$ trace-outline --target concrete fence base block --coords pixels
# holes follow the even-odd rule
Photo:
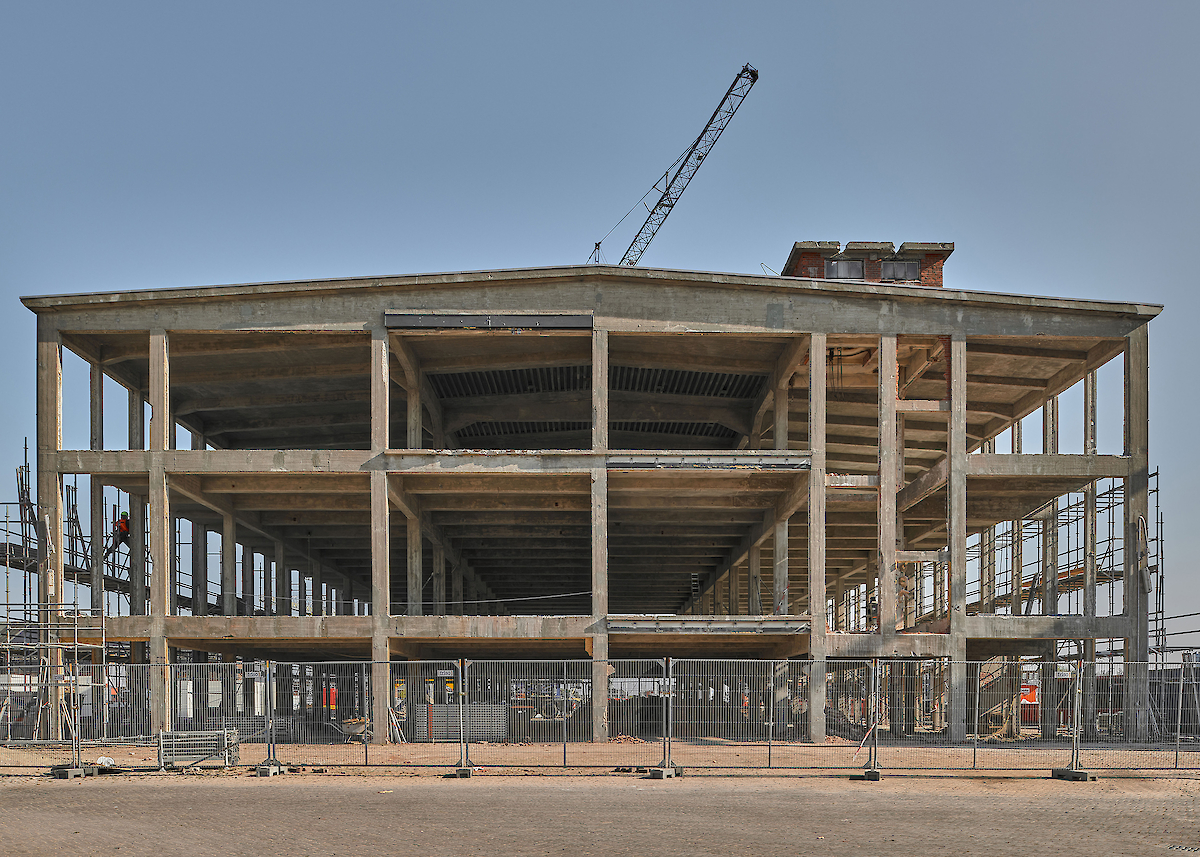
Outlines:
[[[1067,781],[1079,782],[1096,781],[1097,779],[1096,775],[1089,771],[1066,768],[1054,768],[1051,773],[1052,778]]]
[[[256,770],[257,777],[270,777],[282,774],[286,771],[281,764],[273,762],[259,765]]]

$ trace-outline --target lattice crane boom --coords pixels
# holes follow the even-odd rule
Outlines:
[[[650,242],[663,223],[746,96],[758,78],[758,71],[747,63],[737,75],[703,130],[680,161],[678,169],[669,179],[659,201],[650,211],[649,215],[622,258],[620,265],[635,266]]]

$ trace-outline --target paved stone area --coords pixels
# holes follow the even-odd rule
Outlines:
[[[484,773],[467,780],[444,779],[430,774],[381,777],[331,774],[294,774],[260,780],[240,772],[222,774],[125,776],[66,781],[35,777],[0,777],[0,854],[9,855],[323,855],[517,855],[552,854],[655,855],[967,855],[1167,855],[1200,849],[1199,779],[1107,779],[1092,783],[1063,783],[1040,777],[889,777],[879,783],[852,782],[841,777],[711,776],[652,781],[635,774],[592,776],[502,776]]]

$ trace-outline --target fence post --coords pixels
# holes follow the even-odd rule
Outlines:
[[[274,716],[277,687],[277,679],[274,662],[267,660],[265,664],[266,682],[266,694],[268,737],[268,757],[264,764],[268,765],[277,765],[275,738],[275,720]]]
[[[879,752],[878,743],[880,716],[880,692],[879,669],[879,659],[872,659],[871,700],[871,723],[872,737],[871,770],[879,770]]]
[[[768,730],[768,761],[767,766],[769,770],[773,766],[773,744],[774,722],[775,699],[776,693],[775,680],[777,668],[775,661],[769,662],[770,670],[770,697],[771,703],[770,707],[771,711]]]
[[[980,700],[982,684],[982,663],[978,663],[976,666],[977,679],[974,712],[974,723],[973,756],[972,769],[977,769],[977,757],[980,717]]]
[[[373,663],[371,669],[364,665],[362,675],[362,708],[368,723],[372,723],[373,729],[378,729],[380,725],[375,723],[369,713],[373,713],[370,681],[373,670]],[[369,745],[374,739],[368,740],[365,729],[362,736],[364,751],[364,766],[369,766]],[[390,664],[389,660],[388,669],[388,680],[389,686],[391,681]],[[384,723],[386,742],[386,731],[391,725]],[[390,698],[388,700],[390,712]]]
[[[457,676],[457,701],[460,741],[460,756],[458,768],[463,769],[467,767],[465,724],[464,708],[465,688],[465,659],[459,659],[456,664]]]
[[[1184,690],[1184,663],[1181,658],[1180,669],[1180,675],[1176,724],[1175,759],[1175,768],[1178,769],[1180,761],[1180,749],[1182,717]]]
[[[667,657],[665,663],[667,702],[665,710],[666,720],[666,727],[664,731],[664,760],[663,765],[664,769],[673,766],[671,744],[672,740],[674,713],[673,713],[675,689],[673,658]]]
[[[1081,704],[1082,698],[1082,686],[1083,664],[1082,659],[1077,662],[1075,667],[1072,721],[1072,747],[1071,770],[1081,770],[1080,759]]]
[[[467,767],[471,767],[473,763],[470,757],[471,715],[470,700],[470,680],[469,676],[470,668],[472,662],[468,659],[463,659],[463,666],[464,692],[463,694],[464,708],[464,723],[465,721],[463,740]]]
[[[560,707],[562,723],[563,759],[563,767],[567,768],[567,717],[568,691],[567,687],[568,675],[568,664],[564,659],[562,666],[561,707]],[[593,688],[593,698],[595,694],[595,688]]]

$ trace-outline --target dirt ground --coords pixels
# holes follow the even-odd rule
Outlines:
[[[1044,777],[890,776],[878,783],[852,782],[844,776],[708,776],[652,781],[639,774],[512,776],[483,773],[468,779],[445,779],[433,773],[374,776],[306,773],[259,780],[242,770],[220,774],[114,776],[65,781],[33,776],[0,778],[0,854],[9,855],[291,855],[531,855],[535,854],[808,855],[1025,855],[1035,851],[1063,855],[1140,855],[1200,850],[1199,779],[1106,779],[1091,783],[1064,783]]]

